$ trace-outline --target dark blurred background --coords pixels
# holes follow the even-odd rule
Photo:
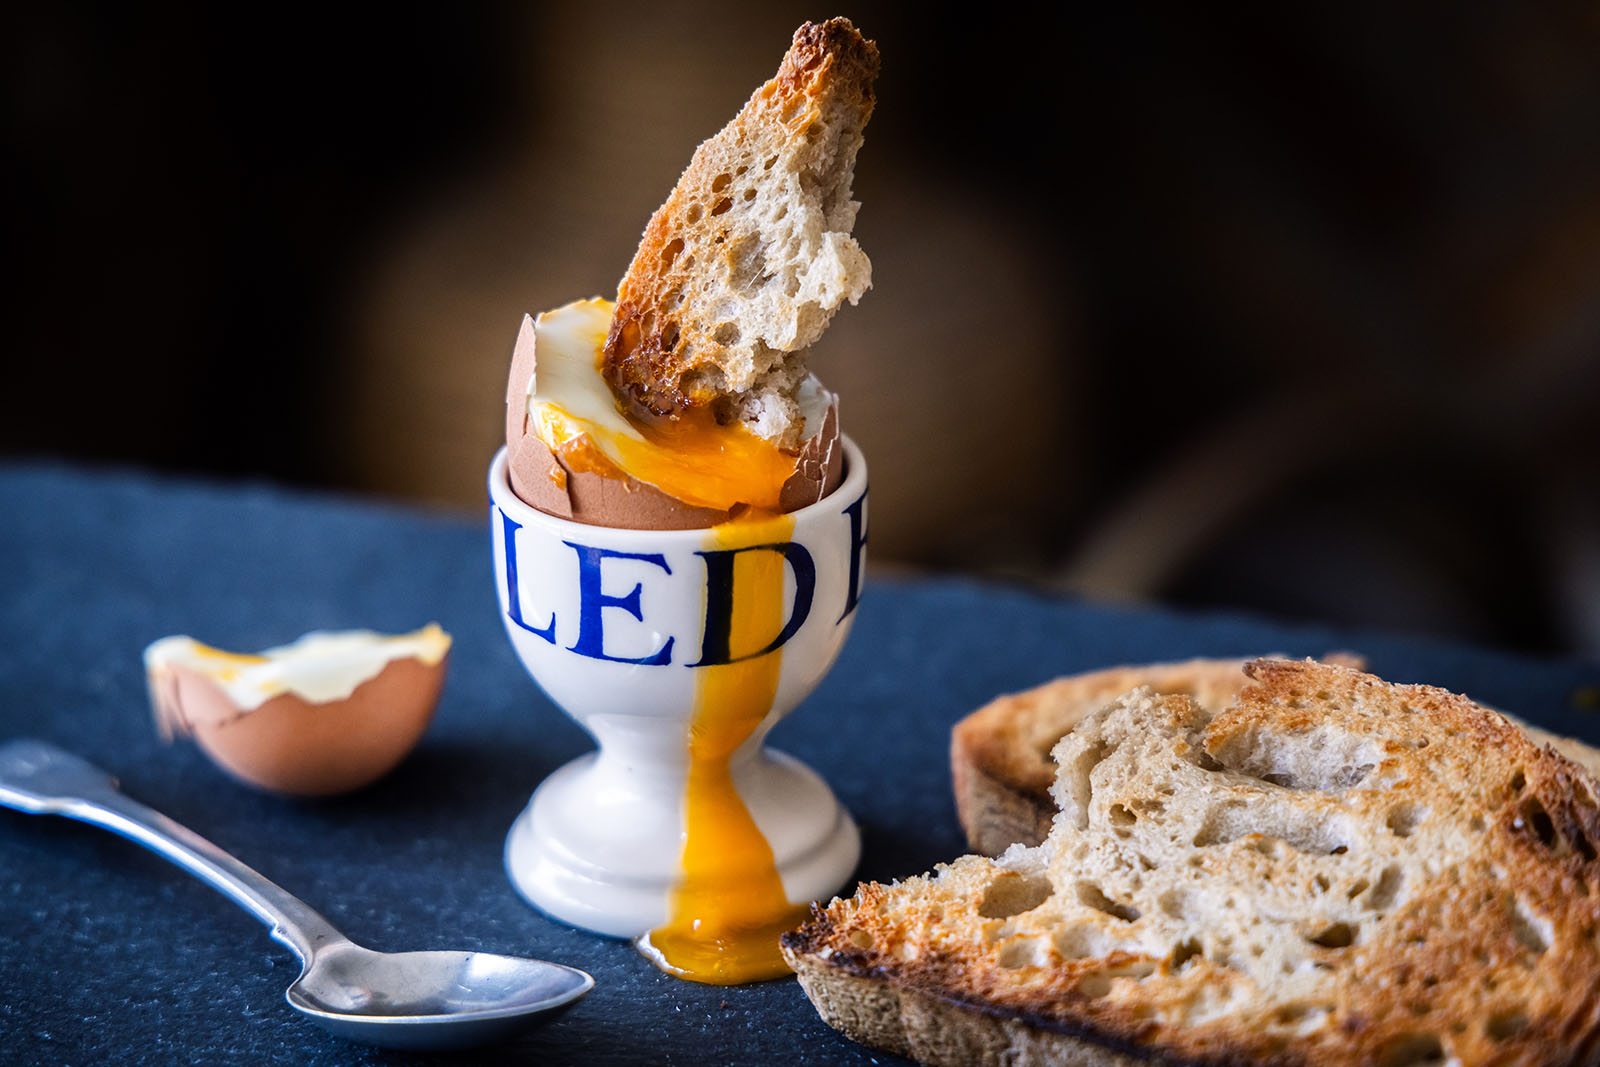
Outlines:
[[[1284,6],[1244,17],[1171,0],[1132,0],[1042,16],[998,3],[945,19],[924,5],[584,4],[389,5],[374,11],[266,6],[29,5],[6,15],[3,40],[7,367],[0,409],[0,453],[259,479],[482,511],[484,470],[501,433],[504,377],[519,316],[591,294],[611,295],[642,228],[699,141],[715,132],[774,69],[799,21],[845,13],[881,45],[884,75],[857,174],[858,236],[874,262],[875,291],[840,315],[812,359],[873,466],[875,560],[1018,580],[1053,589],[1403,628],[1524,649],[1600,653],[1600,4]]]

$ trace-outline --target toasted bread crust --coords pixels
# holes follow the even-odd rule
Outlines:
[[[1044,842],[1053,821],[1055,808],[1047,789],[1042,792],[1021,787],[1015,778],[995,773],[989,769],[993,764],[983,751],[972,748],[975,733],[957,731],[952,734],[951,766],[952,782],[958,817],[970,848],[985,855],[997,855],[1017,842],[1032,847]]]
[[[942,991],[885,980],[888,976],[866,963],[863,955],[822,955],[829,946],[813,944],[805,935],[809,927],[786,937],[784,951],[802,987],[826,1022],[855,1041],[929,1064],[957,1064],[975,1067],[1027,1067],[1032,1064],[1134,1067],[1150,1060],[1114,1049],[1115,1035],[1100,1035],[1101,1041],[1084,1040],[1087,1031],[1069,1033],[1052,1026],[1053,1021],[1000,1014]]]
[[[1135,1067],[1152,1063],[1173,1067],[1306,1067],[1304,1058],[1283,1057],[1260,1064],[1228,1054],[1196,1058],[1176,1056],[1164,1050],[1154,1053],[1124,1033],[1022,1008],[1009,1010],[983,1000],[979,990],[965,989],[960,975],[952,975],[947,967],[907,976],[876,964],[871,953],[831,943],[825,911],[815,905],[812,922],[784,936],[782,949],[807,995],[827,1023],[858,1042],[929,1064],[957,1067],[1017,1067],[1076,1065],[1087,1067]]]
[[[1592,1064],[1600,1059],[1600,782],[1553,750],[1540,748],[1500,715],[1439,689],[1387,683],[1352,670],[1320,664],[1260,660],[1238,701],[1215,715],[1187,696],[1133,693],[1084,719],[1058,748],[1060,815],[1046,845],[991,859],[972,856],[892,886],[869,884],[825,908],[783,944],[826,1020],[929,1062],[1099,1062],[1078,1046],[1093,1045],[1134,1060],[1195,1063]],[[977,1025],[990,1045],[923,1031],[966,1033]]]
[[[880,65],[876,45],[863,39],[847,19],[801,25],[775,77],[759,89],[727,127],[700,146],[672,193],[651,218],[623,281],[605,348],[605,373],[614,390],[647,412],[666,417],[695,404],[726,402],[735,418],[739,399],[763,388],[789,392],[804,376],[803,361],[783,357],[813,343],[842,299],[856,299],[868,283],[870,267],[848,234],[857,207],[849,198],[854,159],[874,103],[872,85]],[[838,277],[799,277],[812,267],[796,258],[826,259],[826,253],[842,256]],[[814,216],[815,231],[795,235],[792,214]],[[797,436],[801,427],[784,424],[784,438]]]

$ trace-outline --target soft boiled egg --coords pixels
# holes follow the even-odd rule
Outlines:
[[[602,374],[603,350],[615,304],[599,298],[578,301],[523,321],[515,347],[507,393],[507,467],[513,492],[539,511],[593,525],[642,530],[704,529],[708,551],[787,541],[794,525],[787,513],[817,502],[840,484],[844,469],[836,398],[811,376],[798,396],[809,434],[797,454],[786,452],[739,425],[720,425],[704,410],[644,424],[625,411]],[[729,664],[702,668],[685,745],[689,761],[681,874],[665,924],[640,938],[640,950],[670,974],[704,983],[733,984],[788,975],[777,938],[804,918],[806,907],[788,900],[769,845],[733,785],[729,757],[755,732],[773,707],[782,656],[779,650]],[[769,552],[741,558],[743,599],[731,638],[740,647],[781,624],[784,587],[784,563]]]
[[[395,767],[419,741],[432,716],[442,686],[451,639],[436,623],[411,633],[388,636],[365,630],[309,633],[290,644],[253,654],[225,652],[183,635],[162,638],[145,649],[144,658],[155,718],[164,737],[189,734],[214,762],[240,780],[270,791],[306,796],[335,794],[368,785]]]
[[[705,410],[691,410],[674,418],[640,422],[625,413],[602,375],[603,347],[615,305],[611,301],[593,297],[523,320],[514,352],[507,394],[508,475],[516,495],[542,511],[589,524],[632,529],[679,529],[711,527],[746,509],[778,514],[814,503],[839,483],[842,466],[836,398],[811,376],[798,396],[809,433],[797,454],[786,452],[738,424],[720,425]]]

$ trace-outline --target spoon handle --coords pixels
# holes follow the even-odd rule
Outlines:
[[[31,814],[56,814],[106,828],[151,849],[205,881],[272,927],[270,936],[292,949],[305,962],[325,944],[346,940],[324,917],[276,884],[181,824],[119,792],[115,778],[85,760],[39,740],[16,740],[0,746],[0,804]]]

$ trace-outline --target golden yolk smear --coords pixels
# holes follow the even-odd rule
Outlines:
[[[561,456],[575,469],[615,477],[618,469],[689,505],[727,511],[740,504],[769,511],[780,511],[782,487],[795,472],[796,456],[755,435],[741,424],[719,425],[708,409],[691,408],[671,419],[630,420],[644,440],[606,430],[551,404],[568,424],[567,431],[586,434],[593,444],[585,448],[578,437],[569,437],[560,447]]]
[[[726,985],[769,979],[791,974],[779,951],[779,935],[803,921],[808,908],[789,904],[769,846],[734,787],[729,757],[752,735],[774,705],[782,656],[781,649],[748,660],[699,668],[695,710],[690,729],[683,876],[673,895],[668,923],[641,938],[638,947],[665,971],[690,980]],[[734,557],[733,616],[729,647],[733,658],[757,651],[774,638],[784,623],[784,558],[778,551],[750,551]],[[785,515],[751,514],[711,529],[708,547],[725,549],[786,542],[792,533],[794,520]]]

